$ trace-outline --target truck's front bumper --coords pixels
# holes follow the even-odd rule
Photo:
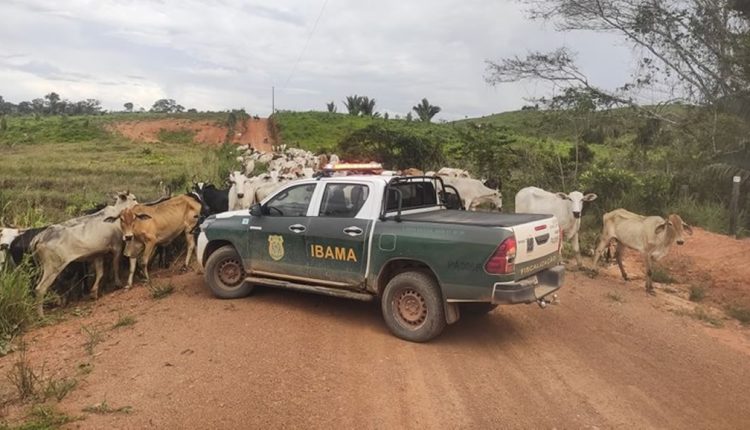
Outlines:
[[[533,276],[517,282],[507,283],[496,283],[493,285],[492,298],[492,304],[504,304],[533,303],[558,290],[562,285],[564,278],[564,265],[559,265],[544,270]]]

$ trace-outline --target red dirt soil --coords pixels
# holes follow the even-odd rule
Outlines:
[[[126,121],[113,123],[110,129],[117,132],[130,139],[149,142],[159,142],[158,134],[161,130],[176,131],[189,130],[195,134],[194,142],[217,146],[223,144],[227,135],[228,127],[221,122],[206,120],[172,119],[159,119],[155,120]],[[254,119],[250,118],[236,126],[236,131],[231,142],[240,145],[249,145],[263,152],[271,151],[273,143],[272,136],[269,129],[270,123],[267,118]]]

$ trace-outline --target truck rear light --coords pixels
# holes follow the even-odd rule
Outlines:
[[[485,265],[485,271],[490,274],[495,274],[500,275],[513,273],[514,269],[514,262],[516,255],[516,250],[517,246],[515,237],[511,236],[503,241],[496,249]]]

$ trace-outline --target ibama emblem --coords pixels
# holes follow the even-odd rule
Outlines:
[[[284,257],[283,236],[279,235],[269,235],[268,238],[269,246],[268,251],[271,258],[275,261],[279,261]]]

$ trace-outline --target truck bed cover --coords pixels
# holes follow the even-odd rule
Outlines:
[[[512,227],[517,225],[541,220],[549,217],[552,215],[536,214],[511,214],[484,212],[477,212],[458,210],[437,210],[426,212],[401,215],[402,221],[409,221],[435,223],[443,223],[465,225],[474,225],[490,227]]]

